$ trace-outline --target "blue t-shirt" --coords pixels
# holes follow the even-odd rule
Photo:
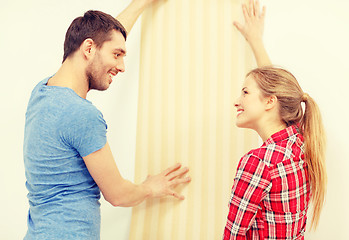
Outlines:
[[[75,240],[100,239],[100,190],[91,176],[82,158],[104,147],[106,143],[106,132],[107,126],[100,111],[89,101],[80,97],[70,88],[46,85],[48,78],[39,83],[33,90],[28,105],[26,115],[24,142],[23,149],[27,189],[30,208],[28,214],[28,230],[24,239],[29,240],[73,239]]]

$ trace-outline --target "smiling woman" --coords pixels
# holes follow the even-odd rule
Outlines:
[[[312,201],[313,207],[311,226],[317,227],[324,202],[327,182],[327,177],[325,163],[325,137],[320,112],[316,103],[309,95],[304,93],[294,76],[289,72],[283,69],[270,66],[271,62],[262,42],[265,8],[260,12],[258,1],[250,0],[248,5],[242,5],[246,24],[234,23],[237,28],[250,44],[255,55],[259,68],[253,70],[248,73],[243,87],[242,93],[235,105],[239,112],[236,123],[238,127],[254,129],[264,141],[261,147],[251,150],[240,159],[232,190],[227,221],[224,233],[224,240],[239,239],[304,239],[309,205]],[[303,114],[302,102],[305,102],[305,110]]]
[[[244,84],[243,93],[235,105],[240,113],[237,118],[237,126],[255,130],[264,142],[261,147],[250,151],[241,158],[233,185],[227,224],[224,235],[224,239],[232,239],[245,236],[249,239],[257,238],[270,239],[284,239],[289,238],[304,239],[307,216],[310,200],[313,204],[312,224],[315,228],[318,223],[325,196],[327,180],[326,169],[324,163],[324,151],[325,147],[323,127],[319,110],[313,99],[303,92],[293,75],[285,70],[272,67],[260,67],[248,73]],[[303,115],[301,102],[305,102],[305,111]]]
[[[253,77],[249,76],[245,80],[241,94],[241,95],[236,101],[235,106],[238,112],[236,120],[236,126],[244,128],[249,128],[258,131],[260,127],[259,128],[259,123],[263,120],[268,117],[264,115],[267,113],[271,113],[273,111],[278,111],[278,108],[271,108],[277,101],[273,98],[266,98],[262,96],[261,91]],[[279,120],[280,129],[286,125]]]

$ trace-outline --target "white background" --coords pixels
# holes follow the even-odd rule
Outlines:
[[[344,240],[349,239],[348,201],[349,195],[348,179],[349,163],[349,145],[347,141],[349,116],[347,108],[349,101],[348,83],[349,79],[348,66],[349,46],[349,3],[345,0],[322,1],[318,0],[266,0],[262,2],[267,5],[267,12],[265,34],[265,44],[273,62],[286,68],[295,74],[304,90],[317,100],[322,112],[328,138],[327,163],[329,178],[327,200],[317,232],[307,232],[307,239],[325,240],[330,239]],[[26,230],[26,217],[28,209],[26,194],[22,149],[25,111],[31,91],[38,81],[55,73],[60,66],[63,54],[63,45],[65,33],[72,20],[90,9],[101,10],[116,16],[131,0],[117,1],[106,0],[96,1],[91,0],[57,1],[31,0],[5,0],[0,3],[0,114],[0,131],[1,135],[0,146],[0,182],[1,186],[0,205],[0,239],[22,239]],[[126,72],[117,76],[108,91],[98,92],[92,91],[88,97],[102,112],[108,124],[108,139],[118,166],[123,176],[131,181],[134,176],[134,165],[137,109],[140,29],[139,20],[127,40]],[[131,209],[113,208],[102,199],[102,240],[127,239],[129,229]]]

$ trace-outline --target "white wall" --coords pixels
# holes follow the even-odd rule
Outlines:
[[[322,1],[310,0],[264,0],[267,7],[267,14],[265,34],[265,42],[274,63],[286,67],[295,74],[304,90],[316,99],[322,111],[328,137],[327,163],[329,180],[327,202],[323,212],[319,227],[315,233],[310,232],[306,235],[308,240],[349,239],[348,201],[349,193],[347,173],[349,169],[349,146],[347,142],[349,115],[346,107],[349,102],[348,86],[349,76],[346,65],[349,54],[349,16],[346,12],[349,7],[349,3],[345,0]],[[0,200],[0,239],[22,239],[26,230],[26,217],[28,206],[26,195],[22,148],[25,109],[32,89],[37,82],[52,74],[59,68],[63,53],[63,43],[66,30],[73,19],[91,8],[101,10],[116,16],[131,0],[117,1],[105,0],[96,2],[92,0],[58,1],[33,0],[29,1],[19,0],[6,0],[1,2],[0,11],[0,71],[1,76],[0,99],[1,166],[0,171],[1,195]],[[138,83],[138,61],[140,30],[139,21],[127,42],[126,72],[117,76],[109,90],[105,92],[91,92],[88,98],[102,111],[108,124],[108,136],[111,147],[120,170],[126,178],[133,179]],[[130,209],[113,208],[103,201],[102,206],[102,239],[127,239],[129,226]]]

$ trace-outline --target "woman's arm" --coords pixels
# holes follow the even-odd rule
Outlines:
[[[258,67],[266,66],[272,64],[270,59],[264,46],[263,41],[264,22],[266,9],[263,7],[261,12],[260,9],[259,1],[250,0],[248,5],[244,4],[242,6],[245,21],[244,25],[240,23],[235,21],[234,24],[235,26],[245,38],[251,47],[257,62]]]
[[[133,26],[138,18],[147,6],[157,1],[162,1],[160,0],[132,0],[132,2],[115,18],[123,25],[127,32],[128,35]]]
[[[229,211],[223,237],[224,240],[246,240],[248,231],[252,232],[257,230],[255,229],[250,229],[254,221],[261,202],[265,199],[272,185],[271,179],[268,167],[263,161],[252,154],[247,154],[240,160],[234,180],[229,206]]]

